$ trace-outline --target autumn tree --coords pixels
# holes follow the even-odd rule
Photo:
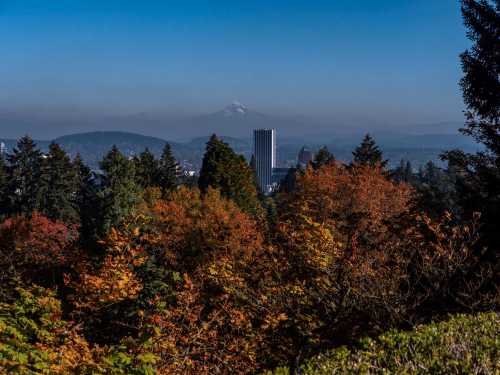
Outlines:
[[[366,134],[361,143],[353,152],[353,163],[364,165],[375,166],[378,164],[384,168],[387,164],[387,160],[383,160],[383,155],[381,151],[376,144],[375,140],[368,134]]]
[[[360,322],[373,322],[363,305],[371,294],[393,306],[398,302],[396,297],[401,275],[396,268],[390,272],[390,255],[384,255],[383,249],[391,240],[391,222],[403,215],[409,215],[413,190],[405,184],[398,184],[387,179],[380,166],[355,165],[351,168],[333,163],[317,169],[308,168],[303,175],[297,176],[296,191],[278,196],[278,208],[279,220],[275,243],[277,251],[277,272],[280,281],[276,287],[274,300],[280,301],[281,309],[276,309],[290,318],[282,324],[283,331],[275,332],[276,341],[272,341],[274,346],[267,351],[290,358],[295,353],[329,345],[347,334],[344,330],[349,330],[349,335],[356,335],[354,319]],[[385,309],[379,305],[375,306],[372,300],[371,305],[374,317]],[[280,350],[280,342],[291,351],[287,353]],[[390,303],[381,297],[395,296]],[[386,320],[388,316],[382,316],[378,322]],[[359,294],[350,294],[357,290]],[[378,284],[378,288],[370,288]]]
[[[283,213],[290,213],[294,216],[304,214],[320,223],[332,224],[336,228],[351,236],[369,238],[371,229],[379,233],[388,221],[409,210],[412,197],[411,189],[408,185],[395,183],[387,179],[381,168],[364,165],[356,165],[352,168],[348,168],[342,165],[332,164],[316,170],[310,168],[302,175],[297,178],[297,187],[294,193],[285,196],[285,204],[281,201],[280,206]]]
[[[254,214],[259,213],[261,209],[257,197],[257,190],[254,183],[254,175],[251,169],[242,155],[238,155],[233,151],[229,145],[213,135],[207,144],[198,182],[198,186],[203,193],[207,192],[209,187],[220,189],[222,195],[227,198],[232,200],[241,208],[246,212]]]
[[[8,184],[8,195],[10,211],[14,213],[19,213],[29,215],[35,210],[39,208],[41,203],[42,183],[42,154],[33,141],[29,136],[23,136],[18,142],[12,153],[7,156],[8,164],[9,181]]]
[[[0,266],[3,272],[13,272],[21,277],[26,282],[36,282],[46,285],[53,285],[62,281],[62,275],[68,265],[75,261],[78,253],[75,246],[78,235],[76,228],[65,224],[59,221],[53,221],[35,211],[31,217],[15,216],[4,221],[0,226]]]
[[[254,266],[263,253],[263,241],[254,219],[241,211],[233,202],[222,197],[218,191],[210,188],[203,195],[196,189],[190,190],[184,187],[171,193],[166,200],[152,200],[124,222],[119,230],[111,230],[103,241],[104,259],[97,268],[90,263],[82,266],[79,277],[74,282],[76,292],[73,300],[76,308],[75,314],[85,321],[86,331],[96,340],[120,340],[122,335],[152,337],[152,350],[160,357],[158,368],[161,373],[182,372],[212,373],[218,369],[247,372],[257,369],[256,348],[259,342],[258,331],[259,323],[267,314],[258,312],[258,295],[253,286],[259,279]]]
[[[49,147],[49,151],[44,160],[42,170],[43,190],[41,206],[40,210],[44,215],[53,220],[60,220],[70,223],[76,223],[79,219],[74,197],[77,189],[75,178],[75,172],[69,157],[63,149],[57,143],[51,143]]]
[[[380,166],[355,165],[350,167],[334,164],[316,170],[310,169],[298,178],[296,191],[278,196],[279,218],[273,252],[274,278],[265,281],[270,288],[267,308],[289,317],[273,331],[273,336],[262,348],[271,360],[295,362],[297,353],[304,355],[385,328],[409,322],[417,322],[434,314],[466,308],[491,307],[496,296],[479,293],[477,288],[488,274],[476,273],[477,257],[474,248],[477,238],[477,224],[455,226],[451,215],[435,221],[413,210],[415,192],[407,184],[390,181]],[[476,275],[472,279],[467,276],[469,271]]]

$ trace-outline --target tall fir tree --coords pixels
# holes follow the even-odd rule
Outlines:
[[[321,167],[332,163],[335,162],[335,158],[333,154],[330,152],[326,146],[322,146],[316,154],[311,164],[313,168],[313,169],[317,170],[321,168]]]
[[[74,198],[74,203],[77,208],[80,223],[79,227],[80,235],[80,240],[85,248],[92,248],[97,239],[99,220],[101,213],[101,205],[97,195],[98,191],[95,178],[91,170],[84,162],[78,153],[72,162],[75,178],[76,191]]]
[[[366,165],[374,166],[379,165],[383,168],[385,168],[387,164],[387,160],[383,160],[383,156],[382,152],[378,147],[374,139],[368,134],[366,134],[360,145],[354,150],[353,155],[353,164]]]
[[[50,219],[63,221],[67,223],[76,223],[79,221],[77,208],[75,202],[75,195],[77,189],[75,171],[68,155],[57,143],[51,143],[49,147],[49,151],[43,163],[42,173],[43,187],[40,211]]]
[[[18,213],[30,216],[34,210],[39,210],[41,201],[41,194],[43,191],[42,168],[42,154],[32,139],[28,136],[24,136],[18,142],[12,153],[8,155],[8,179],[7,194],[9,209],[10,213]]]
[[[460,130],[485,146],[484,150],[476,154],[468,154],[458,150],[450,151],[443,156],[456,173],[458,195],[465,217],[471,217],[475,211],[482,212],[482,228],[484,244],[489,250],[488,257],[495,260],[500,275],[500,241],[498,224],[500,208],[500,0],[462,0],[462,13],[468,36],[472,43],[472,47],[461,55],[462,68],[464,75],[461,81],[464,100],[467,107],[465,128]]]
[[[98,229],[98,235],[103,235],[108,232],[111,228],[119,225],[132,211],[134,207],[139,201],[139,188],[135,181],[135,172],[134,163],[129,160],[120,152],[115,145],[112,148],[99,164],[102,172],[100,189],[99,193],[101,213],[100,214],[101,222]]]
[[[139,155],[139,157],[134,159],[135,164],[136,176],[136,180],[139,185],[144,188],[152,187],[156,187],[160,186],[160,174],[159,161],[155,157],[153,153],[147,148]]]
[[[0,222],[8,212],[7,209],[8,205],[7,198],[7,182],[8,182],[6,166],[4,155],[0,153]]]
[[[255,180],[254,173],[242,155],[238,155],[232,150],[230,146],[221,140],[214,133],[207,144],[198,182],[198,186],[202,192],[206,192],[209,187],[220,189],[222,195],[227,198],[233,200],[243,211],[256,215],[262,214],[262,208],[258,200],[257,190],[254,182]]]
[[[159,163],[159,185],[161,188],[164,196],[169,192],[173,190],[177,187],[178,181],[178,164],[172,152],[170,144],[166,143],[163,150]]]

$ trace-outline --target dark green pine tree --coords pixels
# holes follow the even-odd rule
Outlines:
[[[354,150],[353,155],[353,164],[364,165],[368,165],[372,166],[379,165],[383,168],[385,168],[387,164],[387,160],[383,160],[383,156],[382,152],[378,147],[374,139],[368,134],[364,138],[361,144]]]
[[[160,176],[159,162],[147,147],[139,156],[140,157],[134,159],[136,172],[136,180],[139,185],[144,188],[153,187],[157,187],[161,185],[159,180]]]
[[[91,170],[84,162],[79,154],[73,160],[73,167],[75,178],[76,191],[74,198],[74,203],[77,208],[80,224],[79,228],[80,232],[80,240],[85,248],[92,248],[98,238],[98,230],[101,214],[101,202],[98,197],[98,190],[95,178]]]
[[[77,208],[75,202],[75,195],[77,189],[75,171],[68,155],[57,143],[51,143],[49,147],[49,151],[44,160],[42,170],[43,188],[41,205],[40,210],[44,215],[53,220],[60,220],[69,223],[76,223],[79,221]]]
[[[484,151],[474,154],[467,154],[459,150],[450,151],[443,156],[456,175],[458,197],[465,217],[471,217],[474,212],[482,212],[482,232],[484,241],[483,245],[489,249],[487,256],[496,260],[496,269],[500,271],[500,239],[499,232],[500,192],[500,0],[462,0],[462,12],[465,25],[468,30],[467,35],[473,46],[461,55],[462,68],[464,74],[461,84],[464,100],[468,110],[466,114],[466,127],[461,131],[485,146]]]
[[[314,159],[311,164],[312,164],[313,169],[317,170],[321,168],[321,167],[332,163],[335,162],[335,158],[333,154],[331,153],[330,152],[326,146],[322,146],[319,150],[315,156]]]
[[[164,196],[177,187],[178,181],[178,175],[179,167],[177,162],[172,152],[170,144],[166,143],[163,150],[159,163],[159,185],[161,188]]]
[[[238,155],[232,150],[230,146],[213,135],[207,144],[198,182],[198,186],[202,192],[206,192],[209,187],[220,189],[222,195],[227,198],[233,200],[243,211],[259,216],[262,212],[262,208],[259,202],[254,180],[254,173],[242,155]]]
[[[7,176],[7,172],[5,159],[3,154],[0,154],[0,221],[4,219],[8,212],[7,191],[8,186],[7,185],[8,180]]]
[[[42,154],[33,141],[29,136],[24,136],[18,142],[12,153],[7,157],[8,163],[8,177],[7,196],[10,214],[18,214],[31,215],[34,210],[40,209],[41,198],[41,194],[43,190],[42,169]]]
[[[118,149],[115,145],[99,164],[102,172],[100,191],[97,193],[100,200],[101,215],[100,213],[101,222],[97,231],[98,235],[103,235],[108,232],[111,228],[119,225],[128,215],[132,213],[133,209],[139,200],[139,188],[135,181],[135,172],[134,163],[126,158]]]

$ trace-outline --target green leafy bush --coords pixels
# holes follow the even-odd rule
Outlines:
[[[500,313],[482,313],[473,316],[463,315],[452,316],[448,321],[419,326],[410,332],[392,331],[382,335],[375,339],[366,339],[361,342],[359,348],[353,349],[342,347],[326,354],[317,356],[303,364],[300,368],[300,374],[314,375],[325,374],[498,374],[500,370]],[[280,368],[274,371],[274,375],[287,375],[292,372],[287,368]]]
[[[119,346],[107,347],[91,346],[79,332],[78,327],[71,323],[61,319],[62,312],[60,302],[51,290],[36,286],[25,289],[17,288],[17,299],[9,303],[0,302],[0,373],[15,374],[128,374],[147,375],[156,373],[152,367],[157,357],[149,353],[129,350],[126,342]]]

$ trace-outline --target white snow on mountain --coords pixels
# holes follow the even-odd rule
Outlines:
[[[241,115],[246,115],[248,112],[248,107],[238,101],[235,100],[228,106],[223,111],[226,116]]]

